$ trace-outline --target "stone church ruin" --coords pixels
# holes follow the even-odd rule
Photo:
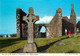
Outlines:
[[[62,9],[60,8],[57,9],[56,12],[55,16],[54,16],[49,24],[34,24],[34,31],[33,29],[34,33],[34,37],[39,38],[41,38],[42,34],[41,35],[40,30],[42,27],[43,25],[46,29],[46,33],[44,35],[43,33],[44,37],[49,38],[59,37],[65,34],[65,27],[67,30],[71,30],[71,33],[75,33],[76,36],[76,14],[75,13],[73,4],[71,4],[71,10],[70,19],[66,16],[62,16]],[[23,19],[25,18],[23,17],[27,15],[24,11],[21,10],[23,9],[17,8],[16,12],[16,16],[17,28],[17,37],[21,38],[28,37],[29,33],[28,35],[28,26],[29,28],[28,23],[26,23]],[[32,10],[31,12],[33,12]],[[29,21],[28,19],[27,21]],[[27,16],[27,17],[28,17],[29,16]],[[33,15],[33,17],[34,17],[34,16]],[[79,28],[80,28],[80,27],[79,26]]]

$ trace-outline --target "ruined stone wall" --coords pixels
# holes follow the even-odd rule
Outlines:
[[[50,36],[50,28],[49,24],[44,24],[44,25],[46,29],[46,38],[49,38]]]
[[[76,17],[74,10],[73,4],[71,4],[71,12],[70,19],[67,17],[66,16],[62,18],[62,35],[66,34],[65,33],[65,28],[69,31],[70,29],[71,33],[74,33],[75,31]]]
[[[66,28],[68,32],[70,29],[71,33],[74,33],[74,24],[70,22],[70,20],[68,18],[69,21],[65,20],[63,16],[62,23],[62,35],[66,34],[65,33],[65,28]]]
[[[62,35],[66,34],[65,33],[65,27],[67,30],[68,31],[71,30],[71,33],[75,33],[73,32],[74,30],[74,24],[69,21],[71,20],[67,18],[69,17],[63,17],[62,20]],[[67,32],[67,33],[68,33],[69,32]]]
[[[52,37],[57,37],[61,36],[65,34],[65,29],[66,27],[68,31],[71,30],[71,34],[72,33],[76,32],[76,13],[75,15],[73,4],[71,6],[71,12],[70,19],[67,18],[69,17],[62,17],[62,9],[60,8],[57,9],[56,12],[55,16],[54,16],[49,24],[34,24],[34,28],[33,26],[34,30],[34,37],[41,37],[41,35],[40,30],[42,26],[45,26],[46,28],[46,36],[47,38]],[[21,10],[22,9],[17,8],[16,13],[16,17],[17,21],[16,19],[17,23],[17,37],[27,37],[28,35],[28,31],[27,33],[28,28],[27,30],[28,26],[23,20],[24,16],[26,16],[26,13]],[[29,10],[32,12],[34,11]],[[79,26],[78,28],[80,29]]]
[[[77,33],[76,22],[76,15],[74,11],[74,7],[72,3],[71,5],[71,13],[70,18],[70,22],[74,24],[74,26],[72,27],[71,28],[72,33],[74,33],[74,37],[77,37]],[[73,32],[72,30],[73,29]]]
[[[23,28],[22,21],[23,23],[22,19],[24,15],[26,15],[25,11],[24,13],[20,8],[17,8],[16,11],[16,19],[17,31],[17,37],[22,38],[22,32],[23,34],[22,29],[23,31],[22,26]]]
[[[50,33],[50,37],[57,37],[62,36],[62,9],[60,8],[58,8],[55,15],[51,21],[49,25],[50,29],[49,27]]]
[[[25,36],[25,39],[28,35],[28,24],[23,21],[22,26],[22,37],[24,38]]]
[[[49,30],[50,36],[48,37],[57,37],[61,36],[65,34],[65,28],[67,28],[68,32],[70,29],[71,33],[76,33],[76,13],[75,15],[73,4],[71,4],[71,12],[70,19],[67,18],[69,17],[62,17],[62,12],[61,8],[57,8],[59,9],[57,10],[55,15],[51,21],[48,28],[49,28],[50,32]]]

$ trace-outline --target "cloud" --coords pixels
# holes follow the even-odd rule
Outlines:
[[[49,24],[53,17],[54,16],[43,16],[45,17],[38,19],[40,20],[35,23],[36,24]],[[77,23],[80,19],[80,17],[76,17],[77,19]],[[69,18],[70,20],[70,16],[66,16]]]
[[[80,17],[77,17],[77,19],[80,19]]]
[[[80,17],[75,17],[78,19],[80,19]],[[70,16],[66,16],[69,18],[70,20]]]
[[[68,17],[69,20],[70,18],[70,16],[66,16]]]
[[[51,19],[52,21],[53,16],[43,16],[45,17],[38,19],[40,20],[35,23],[38,24],[45,24],[43,23],[47,24],[50,23]]]
[[[77,17],[77,21],[76,19],[77,23],[80,21],[80,17]]]

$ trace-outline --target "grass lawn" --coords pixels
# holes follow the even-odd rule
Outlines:
[[[46,50],[46,53],[80,53],[80,39],[80,34],[78,34],[79,36],[77,37],[73,37],[73,33],[71,38],[66,38],[65,36],[54,38],[35,38],[35,41],[38,47],[38,51],[41,51]],[[26,38],[23,39],[15,37],[11,37],[13,38],[0,38],[0,50],[3,50],[1,51],[0,52],[1,53],[10,53],[18,49],[20,49],[24,48],[24,47],[27,42]],[[65,45],[58,45],[58,43],[62,43]],[[71,43],[73,44],[70,44]]]

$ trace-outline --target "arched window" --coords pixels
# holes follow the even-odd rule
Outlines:
[[[40,32],[45,33],[46,31],[46,29],[43,25],[40,31]]]

